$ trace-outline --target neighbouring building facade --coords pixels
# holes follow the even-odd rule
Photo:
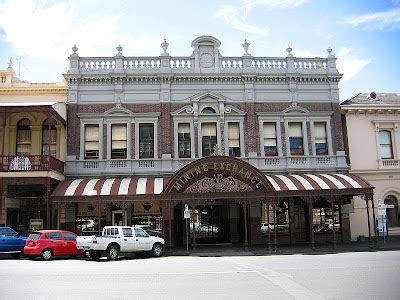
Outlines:
[[[389,235],[400,234],[399,206],[400,192],[400,94],[390,93],[372,93],[361,93],[348,100],[344,101],[341,106],[345,127],[347,131],[347,148],[352,174],[361,176],[375,187],[373,204],[376,209],[379,200],[390,206],[386,211],[386,216],[388,223]],[[365,201],[356,196],[352,202],[350,216],[350,227],[353,240],[360,236],[368,235],[367,226],[368,220],[365,211]],[[370,223],[374,224],[376,216],[370,215]]]
[[[59,182],[64,180],[64,164],[66,157],[66,112],[67,86],[63,84],[38,83],[34,84],[19,80],[12,67],[12,62],[10,58],[8,69],[0,72],[0,147],[1,154],[0,165],[0,226],[7,225],[23,233],[32,228],[38,229],[51,227],[51,205],[49,196]]]
[[[66,180],[59,184],[51,197],[57,226],[75,231],[96,232],[105,225],[118,224],[147,224],[162,231],[168,245],[177,246],[185,244],[187,237],[192,245],[204,243],[260,244],[268,245],[301,243],[342,242],[350,240],[348,207],[353,195],[362,195],[367,202],[372,198],[373,188],[358,176],[347,174],[348,168],[344,148],[338,90],[338,83],[341,77],[336,68],[336,59],[329,48],[327,58],[296,58],[288,47],[286,57],[252,57],[246,40],[243,45],[244,55],[236,57],[223,57],[219,51],[220,41],[212,36],[201,36],[192,41],[193,54],[186,57],[168,55],[168,42],[162,42],[163,54],[151,57],[124,57],[121,45],[113,57],[80,57],[75,46],[71,55],[69,69],[64,76],[68,85],[68,143],[65,170]],[[189,225],[186,231],[184,213],[185,209]]]

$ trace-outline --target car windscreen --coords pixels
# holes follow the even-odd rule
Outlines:
[[[36,233],[32,233],[28,236],[28,240],[36,240],[40,239],[41,233],[37,232]]]

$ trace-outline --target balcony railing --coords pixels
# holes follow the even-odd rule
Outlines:
[[[400,160],[396,159],[379,159],[379,168],[388,169],[394,169],[394,168],[398,169],[400,166]]]
[[[161,158],[163,159],[133,159],[117,160],[113,159],[105,160],[67,160],[66,165],[66,174],[70,175],[113,174],[117,173],[122,175],[127,174],[152,174],[156,175],[163,174],[172,174],[186,165],[196,160],[191,158],[185,159]],[[336,172],[340,170],[347,170],[348,168],[345,155],[341,153],[337,155],[323,156],[301,156],[279,157],[246,157],[241,159],[251,164],[263,172],[274,172],[278,173],[283,172],[299,171],[310,172]]]
[[[51,156],[43,155],[35,155],[17,156],[1,156],[0,165],[0,172],[9,172],[32,171],[57,171],[60,173],[64,173],[64,162],[61,161]]]

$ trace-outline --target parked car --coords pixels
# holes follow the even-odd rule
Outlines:
[[[42,260],[50,260],[54,256],[66,256],[75,257],[79,255],[83,255],[83,251],[77,249],[76,244],[76,239],[77,235],[71,232],[62,230],[40,230],[31,233],[25,243],[24,254],[28,257],[33,259],[40,256]]]
[[[151,236],[141,228],[124,226],[105,226],[102,232],[102,236],[77,236],[77,248],[82,250],[92,258],[96,260],[105,255],[108,260],[116,260],[119,256],[120,253],[135,253],[139,256],[149,253],[156,257],[161,256],[165,242],[162,238]]]
[[[0,254],[11,254],[13,258],[17,258],[21,256],[27,237],[21,236],[14,230],[12,228],[8,227],[0,227]]]

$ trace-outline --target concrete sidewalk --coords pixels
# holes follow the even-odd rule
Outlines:
[[[291,255],[295,254],[312,255],[318,255],[351,252],[372,252],[379,251],[400,250],[400,236],[395,236],[388,239],[384,245],[383,238],[378,238],[376,244],[372,241],[371,245],[368,241],[364,242],[354,242],[343,244],[336,244],[335,249],[333,244],[316,244],[312,250],[311,244],[283,245],[277,245],[275,250],[272,244],[271,247],[265,246],[250,246],[246,247],[229,244],[205,245],[197,245],[195,249],[190,246],[188,253],[185,248],[179,248],[164,252],[166,256],[191,256],[208,257],[231,256],[253,256],[276,255]]]

